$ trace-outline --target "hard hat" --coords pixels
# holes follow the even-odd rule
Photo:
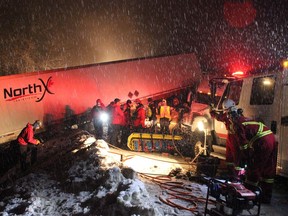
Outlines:
[[[227,110],[235,107],[235,102],[233,100],[229,99],[225,99],[222,104],[222,106],[223,110]]]

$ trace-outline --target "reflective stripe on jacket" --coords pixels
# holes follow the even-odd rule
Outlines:
[[[246,126],[249,125],[259,125],[258,130],[254,137],[252,137],[249,141],[249,142],[244,145],[240,147],[241,150],[251,148],[253,147],[253,143],[260,138],[273,133],[272,132],[272,131],[268,129],[268,130],[263,131],[265,126],[262,122],[257,122],[251,121],[249,122],[242,122],[242,125]]]

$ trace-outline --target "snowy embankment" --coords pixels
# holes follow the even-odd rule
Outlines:
[[[60,137],[47,141],[39,152],[39,160],[38,164],[32,167],[9,187],[1,190],[0,205],[0,214],[5,215],[94,215],[181,215],[193,215],[191,212],[183,211],[160,202],[159,197],[161,190],[159,186],[155,184],[147,184],[149,188],[150,192],[148,192],[144,182],[139,179],[137,173],[131,169],[123,166],[123,164],[109,153],[109,148],[105,141],[101,140],[96,141],[92,135],[84,131],[71,134]]]

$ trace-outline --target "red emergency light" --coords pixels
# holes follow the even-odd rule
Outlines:
[[[244,76],[244,72],[242,71],[236,71],[232,73],[232,76],[236,77],[240,77]]]

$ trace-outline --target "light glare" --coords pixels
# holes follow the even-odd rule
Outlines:
[[[100,117],[101,121],[105,123],[106,122],[108,121],[109,117],[109,115],[107,113],[103,112],[100,114]]]

